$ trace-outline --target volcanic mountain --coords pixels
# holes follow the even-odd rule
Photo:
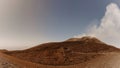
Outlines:
[[[91,60],[97,57],[99,57],[105,54],[105,53],[116,52],[120,52],[120,50],[117,48],[110,45],[106,44],[103,42],[94,37],[84,37],[80,38],[71,38],[65,41],[61,42],[55,42],[47,43],[36,46],[29,49],[18,51],[10,51],[4,52],[7,54],[18,58],[24,60],[29,61],[35,63],[46,65],[59,66],[65,66],[78,64],[86,62]]]

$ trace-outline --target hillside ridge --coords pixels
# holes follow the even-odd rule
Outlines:
[[[120,50],[120,49],[117,48],[110,45],[108,45],[102,42],[96,38],[83,37],[81,38],[77,38],[77,40],[74,40],[70,39],[66,41],[62,42],[59,42],[47,43],[36,46],[29,49],[24,50],[20,51],[10,51],[5,53],[12,56],[14,56],[23,60],[25,60],[36,63],[47,65],[55,65],[59,66],[64,65],[72,65],[82,63],[88,61],[92,59],[100,56],[104,54],[101,53],[117,52],[119,52]]]

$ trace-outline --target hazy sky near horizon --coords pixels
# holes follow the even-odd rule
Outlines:
[[[119,7],[120,5],[120,0],[0,0],[0,49],[24,49],[35,46],[35,45],[40,44],[45,42],[56,41],[62,41],[66,39],[70,38],[76,35],[83,34],[92,24],[100,25],[100,22],[99,22],[103,17],[105,14],[106,10],[106,6],[107,6],[111,3],[116,3]]]

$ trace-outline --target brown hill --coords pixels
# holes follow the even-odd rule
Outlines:
[[[3,49],[1,49],[0,52],[7,52],[9,50]]]
[[[71,41],[75,42],[74,41],[86,42],[86,43],[89,42],[94,42],[99,43],[103,43],[103,42],[94,37],[88,36],[84,36],[86,37],[78,38],[71,38],[65,41],[68,41],[73,42]],[[104,44],[105,44],[105,43],[104,42]]]
[[[5,52],[5,53],[16,57],[24,60],[30,61],[36,63],[47,65],[53,65],[57,66],[56,65],[60,66],[67,65],[72,65],[82,63],[89,61],[94,58],[104,55],[104,53],[115,52],[116,52],[120,51],[120,50],[112,46],[106,44],[95,38],[89,37],[85,37],[81,38],[73,38],[69,39],[66,41],[62,42],[58,42],[48,43],[42,44],[32,48],[26,50],[20,51],[13,51]]]

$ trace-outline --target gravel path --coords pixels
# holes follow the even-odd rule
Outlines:
[[[18,66],[2,58],[0,58],[0,68],[20,68]]]
[[[18,65],[13,63],[8,60],[7,59],[5,56],[4,57],[2,53],[0,53],[0,68],[20,68]]]

